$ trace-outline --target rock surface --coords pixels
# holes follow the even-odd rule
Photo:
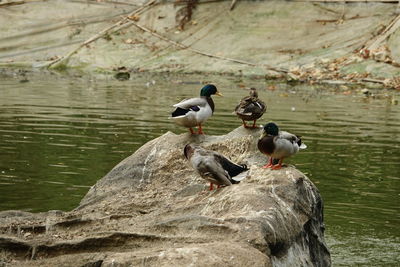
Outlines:
[[[187,134],[176,135],[169,132],[147,143],[119,164],[93,186],[76,209],[70,212],[52,211],[36,214],[14,211],[0,212],[0,266],[193,266],[330,266],[330,254],[324,240],[323,203],[317,188],[304,174],[290,165],[276,171],[259,168],[267,159],[256,150],[256,141],[261,131],[239,128],[224,136],[191,136]],[[236,162],[247,164],[250,169],[245,179],[239,184],[207,192],[207,183],[196,174],[183,156],[183,147],[188,143],[197,143],[208,149],[216,150]]]

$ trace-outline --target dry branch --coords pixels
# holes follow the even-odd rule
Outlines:
[[[44,0],[23,0],[19,1],[13,1],[2,3],[0,3],[0,8],[3,7],[18,5],[26,4],[27,3],[35,2],[46,1]]]
[[[233,10],[236,4],[237,0],[232,0],[230,8],[230,10]]]
[[[121,5],[134,6],[138,6],[140,5],[126,2],[116,1],[104,0],[100,2],[101,1],[93,0],[71,0],[69,1],[79,3],[83,3],[87,4],[89,1],[89,3],[98,4],[106,4]]]
[[[368,43],[366,44],[364,49],[366,49],[370,51],[378,48],[381,43],[392,34],[400,27],[400,15],[398,15],[398,16],[394,18],[388,26],[377,36],[372,40],[371,40],[369,44]]]
[[[313,5],[319,8],[332,13],[337,14],[341,14],[343,13],[336,10],[329,8],[319,3],[313,3]]]
[[[382,84],[385,84],[384,80],[373,79],[369,78],[364,78],[360,81],[367,82]]]
[[[18,5],[24,4],[27,2],[25,1],[16,1],[12,2],[0,3],[0,7],[4,7]]]
[[[62,57],[56,59],[50,62],[45,65],[49,68],[55,68],[59,67],[73,55],[78,52],[81,48],[86,46],[91,43],[104,36],[117,27],[127,23],[130,22],[130,17],[136,16],[140,13],[154,5],[156,2],[156,0],[152,0],[139,8],[130,13],[127,17],[125,17],[116,23],[98,33],[79,45],[79,46]]]
[[[199,4],[197,5],[202,4],[217,3],[222,2],[233,1],[231,0],[206,0],[200,1],[200,0],[196,3]],[[174,6],[186,5],[188,1],[191,1],[189,0],[181,0],[178,2],[174,2]],[[170,4],[170,2],[166,2],[168,1],[161,3],[159,4]]]
[[[156,32],[146,27],[140,25],[132,21],[132,24],[138,28],[144,31],[149,33],[154,36],[160,39],[170,43],[182,49],[185,49],[192,52],[205,56],[233,62],[246,65],[257,67],[257,66],[262,67],[266,67],[266,68],[274,71],[287,73],[288,71],[283,69],[279,69],[265,65],[266,64],[257,64],[246,61],[220,56],[205,52],[195,49],[183,44],[172,40],[159,34]]]
[[[295,2],[311,2],[330,3],[394,3],[392,4],[398,3],[400,2],[399,0],[292,0]]]

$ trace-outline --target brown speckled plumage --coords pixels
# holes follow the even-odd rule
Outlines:
[[[247,127],[245,123],[245,121],[254,121],[253,126],[254,127],[255,127],[255,123],[257,119],[258,119],[263,115],[266,110],[266,105],[263,101],[258,98],[258,94],[255,88],[251,88],[250,91],[250,95],[243,98],[241,100],[235,109],[235,114],[243,121],[244,127]]]

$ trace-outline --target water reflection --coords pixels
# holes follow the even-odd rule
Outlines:
[[[144,143],[169,131],[180,133],[188,131],[177,127],[167,118],[172,109],[171,105],[187,97],[197,96],[201,87],[201,78],[194,76],[168,76],[158,75],[157,77],[135,76],[129,81],[101,80],[79,78],[49,77],[32,78],[29,83],[19,83],[18,79],[7,77],[2,79],[0,105],[0,210],[21,209],[31,211],[43,211],[51,209],[69,210],[75,207],[91,185],[104,175],[121,160],[131,154]],[[216,81],[224,98],[214,97],[216,108],[215,114],[204,126],[205,133],[215,135],[224,134],[240,125],[240,121],[231,113],[238,100],[249,93],[237,85],[241,83],[259,88],[260,97],[268,104],[267,112],[259,122],[276,121],[282,129],[302,135],[309,148],[287,161],[305,172],[318,187],[325,202],[325,216],[327,227],[327,239],[332,251],[335,266],[361,265],[366,266],[395,265],[398,261],[400,239],[399,235],[400,127],[399,105],[391,105],[389,96],[395,93],[390,91],[379,93],[380,98],[366,98],[360,93],[345,95],[338,89],[314,87],[267,84],[263,81],[245,80],[239,82],[227,77],[207,77],[207,80]]]

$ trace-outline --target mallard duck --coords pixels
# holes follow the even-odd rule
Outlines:
[[[243,126],[246,128],[255,128],[256,126],[256,120],[260,118],[264,113],[266,110],[266,105],[262,100],[258,99],[258,94],[256,89],[254,88],[250,88],[250,95],[245,97],[241,99],[239,103],[236,107],[234,112],[235,112],[238,117],[243,120]],[[253,121],[253,125],[250,127],[246,125],[246,121]]]
[[[264,154],[270,156],[268,163],[262,168],[271,168],[276,170],[281,168],[283,159],[291,156],[297,153],[301,149],[305,149],[307,146],[303,143],[299,136],[289,133],[285,131],[279,131],[278,127],[275,123],[271,122],[265,125],[261,136],[258,141],[258,149]],[[279,159],[278,164],[273,164],[273,159]]]
[[[192,166],[199,174],[203,178],[210,182],[210,191],[213,190],[213,184],[216,184],[218,187],[223,186],[228,186],[239,183],[244,177],[243,174],[240,178],[238,175],[248,169],[246,165],[239,165],[234,163],[228,159],[224,156],[218,153],[213,151],[207,150],[198,146],[194,146],[189,144],[184,147],[184,153],[185,157],[189,160]]]
[[[210,95],[217,95],[222,96],[222,94],[218,92],[217,88],[211,84],[207,84],[201,89],[200,93],[200,97],[196,98],[185,99],[179,103],[172,105],[177,108],[172,112],[171,118],[174,119],[175,123],[182,126],[189,128],[191,134],[195,134],[194,130],[191,128],[197,126],[198,128],[198,134],[205,134],[202,130],[202,124],[213,114],[215,105]]]

